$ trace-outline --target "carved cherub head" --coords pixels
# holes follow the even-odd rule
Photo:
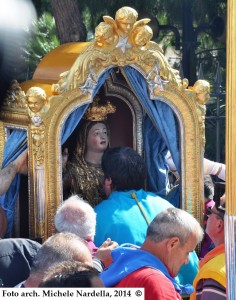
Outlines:
[[[146,25],[142,25],[144,26],[139,26],[135,28],[132,32],[132,38],[131,36],[132,44],[134,44],[136,46],[141,47],[147,44],[151,40],[153,36],[153,32],[150,26]]]
[[[117,26],[117,31],[120,36],[124,38],[125,37],[127,37],[132,29],[134,24],[136,21],[138,17],[138,14],[136,10],[130,7],[125,7],[127,6],[120,8],[116,13],[115,18]]]
[[[209,100],[210,96],[210,86],[209,82],[208,82],[204,80],[197,80],[194,85],[193,88],[193,89],[196,94],[197,100],[199,104],[204,105]]]
[[[95,29],[95,39],[98,46],[101,47],[108,46],[114,44],[115,40],[116,37],[115,37],[113,29],[111,25],[105,22],[101,22]]]
[[[40,112],[45,105],[47,101],[46,93],[45,92],[42,88],[38,87],[32,87],[30,88],[29,88],[26,94],[26,100],[28,104],[28,107],[31,112],[36,113]]]

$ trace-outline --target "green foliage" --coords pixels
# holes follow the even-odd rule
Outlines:
[[[59,45],[59,42],[57,37],[55,23],[54,19],[50,13],[44,12],[38,21],[33,24],[33,29],[30,35],[25,48],[25,60],[28,66],[28,77],[31,77],[35,69],[43,57],[50,51]]]

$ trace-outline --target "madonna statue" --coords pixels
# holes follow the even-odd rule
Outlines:
[[[68,151],[66,148],[63,154],[63,195],[66,200],[71,194],[78,194],[80,195],[94,207],[106,197],[103,187],[103,183],[104,175],[101,166],[101,161],[103,153],[109,146],[109,138],[110,134],[107,122],[106,123],[107,114],[115,112],[115,107],[109,102],[105,105],[99,106],[96,98],[93,103],[86,113],[81,125],[77,141],[77,145],[71,159],[67,161],[68,157]]]

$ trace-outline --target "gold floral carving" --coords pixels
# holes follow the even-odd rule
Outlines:
[[[3,106],[8,107],[6,108],[23,111],[27,110],[25,108],[27,107],[25,99],[25,94],[22,90],[17,80],[13,80],[9,89],[6,94],[5,98],[3,102]]]
[[[36,164],[36,165],[40,165],[44,163],[44,152],[45,136],[45,132],[43,128],[33,128],[32,130],[31,128],[32,142],[32,150]]]
[[[115,113],[116,109],[116,107],[108,101],[107,102],[105,105],[98,105],[99,99],[98,97],[96,101],[96,96],[93,101],[93,103],[87,110],[85,114],[85,119],[92,121],[100,121],[105,120],[107,119],[107,115],[111,113]]]
[[[45,221],[37,221],[36,226],[36,231],[38,235],[39,236],[43,238],[41,239],[45,240],[46,236],[45,238]]]
[[[9,122],[14,124],[23,125],[27,125],[28,123],[27,110],[27,105],[25,99],[25,95],[24,91],[22,91],[20,86],[18,82],[15,80],[13,80],[8,91],[7,92],[5,98],[3,99],[2,106],[0,112],[0,117],[2,121]]]

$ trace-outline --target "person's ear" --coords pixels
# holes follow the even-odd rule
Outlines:
[[[219,218],[217,223],[216,230],[217,228],[217,232],[221,232],[223,230],[224,232],[224,221],[223,220]]]
[[[110,178],[105,178],[104,185],[104,190],[107,196],[109,196],[111,194],[112,190],[112,179]]]
[[[174,237],[170,238],[167,242],[167,246],[168,252],[170,252],[174,250],[179,247],[180,243],[180,241],[178,237]]]

